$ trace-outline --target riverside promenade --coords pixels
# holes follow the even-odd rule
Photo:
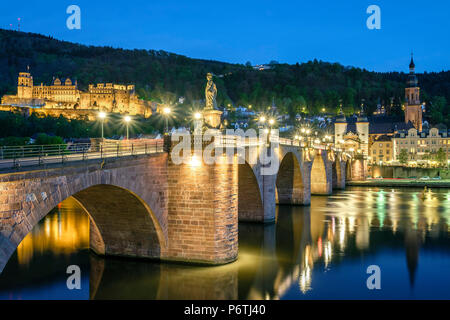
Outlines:
[[[389,187],[415,187],[413,188],[422,187],[445,188],[450,188],[450,179],[441,180],[429,179],[424,180],[420,179],[397,179],[390,178],[386,179],[368,179],[364,181],[347,181],[347,186],[358,186]]]

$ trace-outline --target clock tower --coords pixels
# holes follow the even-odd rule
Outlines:
[[[411,61],[409,67],[410,71],[408,77],[407,85],[405,89],[405,102],[406,100],[405,109],[405,123],[411,122],[420,133],[422,130],[422,106],[420,100],[420,89],[418,85],[418,81],[415,72],[415,65],[413,60],[413,56],[411,56]]]

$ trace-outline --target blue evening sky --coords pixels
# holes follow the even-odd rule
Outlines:
[[[164,50],[195,58],[210,59],[236,63],[243,63],[250,61],[254,64],[266,63],[272,60],[289,63],[304,62],[316,58],[321,60],[355,66],[377,71],[407,71],[411,52],[413,50],[418,72],[450,70],[450,64],[450,0],[332,0],[260,1],[246,0],[136,0],[122,1],[70,0],[23,1],[1,1],[0,6],[1,17],[0,28],[10,28],[11,22],[16,28],[18,16],[22,18],[22,30],[50,35],[59,39],[91,45],[106,45],[115,47]],[[68,30],[66,26],[66,7],[76,3],[81,9],[81,30]],[[367,7],[374,4],[381,8],[381,30],[370,30],[366,27]]]

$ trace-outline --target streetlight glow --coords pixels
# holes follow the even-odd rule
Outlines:
[[[131,118],[130,116],[126,116],[125,115],[124,120],[126,124],[126,132],[127,140],[129,140],[129,123],[131,122]]]
[[[98,115],[101,120],[101,137],[103,141],[104,138],[104,121],[106,117],[106,113],[104,112],[100,112]]]

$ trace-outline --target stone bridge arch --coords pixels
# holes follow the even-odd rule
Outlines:
[[[257,152],[250,152],[246,149],[245,158],[241,155],[240,159],[238,184],[239,194],[238,192],[239,221],[245,221],[263,222],[265,223],[274,222],[276,218],[276,204],[310,205],[310,176],[311,164],[308,159],[305,159],[302,149],[296,146],[290,146],[280,145],[269,152],[267,147],[258,147]],[[262,152],[270,153],[274,157],[276,164],[267,172],[263,173],[264,166],[260,163],[259,154]]]
[[[352,179],[352,166],[351,159],[347,159],[345,162],[345,166],[346,170],[345,169],[346,175],[346,181],[351,181]]]
[[[310,204],[310,187],[309,189],[310,171],[309,164],[303,160],[303,152],[299,148],[282,146],[280,150],[280,162],[276,180],[276,186],[277,202],[278,204],[301,205],[306,205]]]
[[[0,273],[25,236],[32,230],[34,226],[62,201],[70,197],[76,199],[89,215],[91,223],[90,234],[90,246],[97,254],[132,257],[159,258],[165,254],[167,239],[167,191],[167,181],[164,177],[167,155],[161,155],[128,161],[126,167],[122,161],[114,161],[104,168],[96,164],[65,168],[59,168],[0,175],[0,190],[2,194],[2,204],[0,208]]]
[[[337,155],[334,162],[332,164],[332,188],[335,189],[345,189],[346,181],[346,162],[342,157],[342,155]]]
[[[239,221],[264,221],[264,205],[262,199],[263,195],[261,191],[263,190],[261,186],[264,182],[257,178],[259,171],[256,166],[250,166],[246,160],[244,163],[238,165],[238,213]],[[255,169],[257,173],[254,172]]]
[[[311,171],[311,194],[324,195],[328,195],[332,193],[332,164],[334,160],[329,158],[327,151],[321,150],[317,150],[313,160]]]

